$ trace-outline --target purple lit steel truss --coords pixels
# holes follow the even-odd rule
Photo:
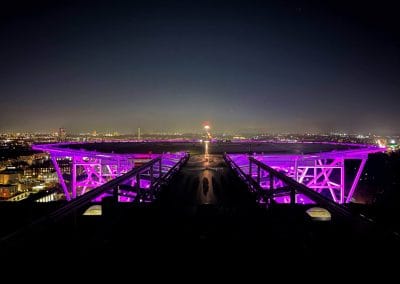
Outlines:
[[[69,149],[67,145],[57,144],[45,144],[41,145],[34,145],[32,149],[48,152],[50,156],[67,200],[71,200],[120,176],[125,174],[134,168],[143,164],[150,164],[132,178],[128,179],[118,187],[119,202],[130,202],[134,200],[141,189],[144,194],[148,189],[149,193],[154,182],[164,176],[188,155],[184,152],[180,152],[172,154],[125,154],[103,153],[92,151]],[[93,201],[99,201],[105,196],[113,194],[105,191],[101,196],[96,197]],[[143,198],[149,195],[142,194]],[[158,163],[148,163],[154,161]]]
[[[363,146],[352,145],[355,149],[345,150],[337,150],[329,152],[301,155],[288,155],[282,154],[272,155],[256,154],[252,155],[242,154],[229,154],[227,156],[231,162],[231,166],[235,168],[242,179],[251,179],[251,183],[255,183],[257,187],[267,191],[270,189],[284,188],[285,186],[281,180],[276,178],[270,178],[269,172],[261,166],[264,164],[323,195],[340,204],[349,203],[352,198],[365,165],[368,158],[368,154],[386,151],[382,148],[362,145]],[[358,160],[358,165],[355,175],[347,178],[349,186],[346,186],[345,171],[345,160]],[[275,196],[274,200],[279,203],[290,203],[290,197],[282,190]],[[307,196],[300,195],[296,196],[296,203],[313,203]]]

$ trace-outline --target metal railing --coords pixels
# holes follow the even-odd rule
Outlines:
[[[279,172],[267,165],[250,156],[248,157],[251,170],[254,164],[256,167],[255,172],[257,173],[255,181],[252,175],[252,170],[247,174],[235,163],[229,155],[225,154],[224,159],[246,184],[251,192],[255,193],[260,198],[269,203],[273,202],[273,198],[278,194],[284,192],[282,191],[289,193],[290,199],[290,204],[294,205],[296,202],[296,193],[300,193],[305,195],[331,212],[346,217],[353,217],[353,214],[347,209],[341,206],[324,196],[289,177],[284,174]],[[260,184],[260,171],[262,170],[268,173],[270,184],[269,189],[262,188]],[[281,181],[285,186],[278,189],[274,189],[274,179]]]
[[[83,210],[89,206],[96,197],[111,190],[112,190],[116,198],[118,194],[118,186],[131,179],[136,180],[135,188],[138,192],[137,196],[137,200],[143,197],[140,186],[140,175],[144,172],[149,171],[151,175],[156,172],[154,168],[157,168],[158,176],[146,191],[152,192],[154,194],[159,191],[159,189],[169,181],[174,174],[178,172],[181,167],[189,158],[189,154],[183,155],[185,156],[177,157],[176,162],[167,172],[163,173],[162,170],[162,156],[156,158],[137,168],[135,168],[128,172],[100,186],[69,202],[60,208],[47,215],[35,220],[26,226],[0,239],[0,242],[5,242],[14,238],[31,229],[37,228],[41,226],[45,226],[46,224],[55,223],[71,215],[81,214]]]

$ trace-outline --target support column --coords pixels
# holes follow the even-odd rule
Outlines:
[[[140,201],[141,195],[140,179],[140,173],[139,173],[137,174],[136,175],[136,184],[137,194],[136,198],[140,198],[138,200],[140,203],[141,199]]]
[[[153,183],[154,169],[153,171],[154,166],[153,164],[150,168],[150,189],[152,189]]]
[[[341,159],[341,163],[340,172],[341,172],[340,176],[341,180],[340,185],[340,199],[339,203],[342,204],[344,203],[345,193],[345,175],[344,166],[345,168],[344,162],[344,158]]]
[[[60,183],[64,192],[66,198],[69,202],[71,199],[71,197],[67,187],[64,179],[60,168],[57,162],[56,156],[55,158],[51,153],[51,159],[52,161],[58,176],[59,180]]]
[[[76,186],[76,181],[77,177],[76,170],[76,157],[74,156],[72,157],[71,166],[71,185],[72,199],[75,199],[77,197]]]
[[[313,175],[314,175],[313,179],[314,185],[317,185],[317,160],[314,161]]]
[[[249,177],[251,180],[252,176],[252,162],[249,158]]]
[[[274,178],[271,172],[267,172],[269,173],[270,184],[269,189],[269,197],[270,195],[269,201],[271,205],[273,202],[273,192],[272,192],[274,189]]]
[[[346,203],[348,203],[350,202],[355,190],[357,186],[361,175],[365,166],[367,158],[363,158],[361,161],[361,162],[356,175],[354,179],[350,190],[347,196]]]
[[[294,180],[298,182],[298,158],[295,159],[294,169],[295,173],[294,171]],[[296,196],[296,194],[294,194],[294,202],[297,203]],[[291,199],[292,201],[292,196]]]

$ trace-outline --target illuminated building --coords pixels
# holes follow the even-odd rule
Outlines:
[[[14,167],[7,167],[6,169],[0,172],[0,184],[6,185],[7,184],[15,184],[19,181],[20,175],[20,171],[19,171]]]
[[[10,198],[18,193],[18,186],[13,184],[0,184],[0,199],[4,199],[6,200]]]
[[[58,138],[59,142],[63,142],[66,141],[66,129],[64,128],[59,128]]]
[[[3,199],[7,199],[17,194],[18,193],[19,185],[20,171],[18,170],[14,167],[9,167],[4,170],[0,172],[0,198]]]

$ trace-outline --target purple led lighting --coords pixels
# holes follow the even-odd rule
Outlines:
[[[65,146],[69,144],[46,144],[42,145],[34,145],[32,149],[48,152],[50,155],[58,176],[61,187],[62,186],[66,199],[70,200],[82,195],[89,191],[102,185],[113,179],[122,175],[128,172],[135,167],[137,163],[142,164],[147,161],[150,161],[161,156],[160,165],[147,168],[139,174],[125,181],[123,186],[131,187],[131,191],[122,189],[118,189],[119,194],[118,199],[121,202],[130,202],[134,201],[139,191],[147,198],[142,202],[150,202],[153,198],[147,193],[151,188],[153,183],[158,179],[165,175],[187,155],[185,152],[181,152],[164,154],[124,154],[104,153],[93,151],[71,149]],[[97,197],[92,201],[99,202],[106,196],[111,196],[113,192],[107,192]]]
[[[49,152],[59,178],[60,184],[64,191],[67,200],[73,199],[129,171],[136,166],[136,161],[149,161],[161,156],[160,166],[155,166],[136,176],[126,181],[124,185],[137,189],[145,196],[150,193],[154,181],[162,176],[175,166],[186,153],[180,152],[173,154],[125,154],[103,153],[94,151],[80,150],[68,148],[68,144],[33,145],[33,149]],[[254,158],[259,161],[303,184],[340,204],[350,202],[356,188],[369,153],[384,152],[384,148],[363,145],[310,142],[303,144],[329,144],[351,146],[351,149],[301,155],[297,154],[254,154]],[[278,202],[290,202],[290,196],[281,191],[287,186],[278,178],[271,178],[266,170],[258,169],[254,164],[250,168],[249,156],[244,154],[229,154],[230,158],[235,162],[240,170],[238,174],[244,178],[249,176],[264,190],[281,189],[280,195],[273,198]],[[348,159],[360,160],[356,174],[348,188],[345,187],[344,162]],[[136,197],[132,191],[119,189],[119,201],[133,201]],[[307,204],[309,201],[299,195],[295,195],[296,202]],[[256,143],[272,143],[269,141],[256,141]],[[170,142],[188,142],[175,140]],[[108,193],[104,196],[113,194]]]
[[[347,203],[351,201],[369,154],[375,153],[384,152],[385,148],[373,146],[351,144],[352,149],[331,151],[304,155],[294,154],[255,154],[251,156],[255,159],[270,167],[278,172],[282,173],[340,204]],[[228,156],[240,170],[239,174],[244,180],[249,177],[263,190],[278,189],[285,188],[285,184],[280,180],[276,178],[270,178],[269,172],[259,168],[249,161],[249,155],[245,154],[229,154]],[[346,188],[345,181],[345,161],[349,159],[360,161],[356,174],[352,179],[350,188]],[[290,203],[290,199],[289,195],[280,194],[279,198],[274,196],[274,200],[279,203]],[[296,203],[301,204],[308,204],[313,201],[305,196],[296,195]],[[349,146],[347,144],[328,143],[330,144],[344,145]]]
[[[110,196],[112,196],[112,194],[108,193],[104,193],[98,196],[91,201],[96,202],[101,202],[103,198]]]
[[[303,194],[296,194],[296,203],[299,204],[306,205],[311,204],[315,204],[315,202],[311,199]],[[275,202],[281,204],[290,204],[290,197],[289,195],[286,195],[282,196],[274,197]]]

